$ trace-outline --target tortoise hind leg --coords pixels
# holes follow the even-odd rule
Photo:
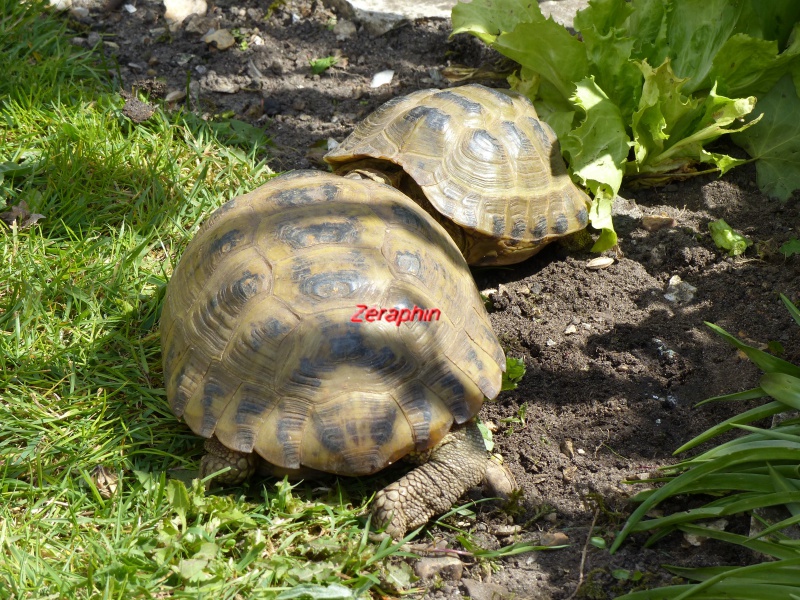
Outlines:
[[[407,530],[416,528],[424,524],[433,516],[447,511],[464,492],[481,482],[488,464],[488,456],[481,433],[474,421],[470,421],[464,425],[451,431],[430,453],[428,461],[414,469],[398,480],[377,493],[372,510],[374,523],[395,539],[403,538]]]
[[[255,454],[238,452],[226,447],[214,437],[205,440],[204,447],[207,454],[202,457],[200,465],[200,477],[203,478],[230,466],[230,470],[215,477],[212,481],[217,484],[228,485],[235,485],[240,484],[255,473],[257,458]]]

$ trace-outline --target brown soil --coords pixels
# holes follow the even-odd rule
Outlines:
[[[747,165],[719,180],[707,175],[654,190],[624,190],[614,209],[623,257],[607,270],[591,271],[585,266],[591,255],[554,246],[513,268],[479,270],[474,273],[480,289],[494,288],[492,323],[511,356],[523,358],[528,371],[519,387],[486,406],[481,418],[496,425],[495,443],[525,491],[524,509],[514,522],[526,525],[520,539],[538,539],[540,532],[565,532],[571,545],[567,549],[523,554],[501,561],[503,569],[489,577],[521,598],[567,598],[579,581],[581,555],[596,507],[601,507],[595,532],[610,541],[631,508],[624,500],[640,487],[621,483],[670,462],[672,450],[740,407],[716,404],[694,410],[693,404],[707,397],[754,387],[759,371],[710,332],[703,322],[712,322],[755,343],[781,342],[788,360],[800,361],[800,335],[778,298],[779,291],[800,302],[800,263],[796,257],[786,260],[776,248],[800,234],[798,195],[784,205],[760,195],[755,184],[755,170]],[[421,19],[373,39],[364,30],[339,42],[330,26],[336,14],[318,1],[294,0],[280,3],[266,19],[265,3],[219,0],[208,9],[216,27],[238,30],[249,45],[221,51],[209,47],[198,33],[164,33],[163,6],[153,0],[139,0],[135,14],[120,10],[94,14],[76,26],[83,36],[95,31],[116,44],[122,88],[153,76],[166,82],[166,91],[186,89],[189,77],[193,108],[202,115],[230,114],[262,128],[274,143],[270,165],[277,171],[319,166],[305,155],[314,144],[329,137],[342,140],[362,118],[389,98],[423,88],[451,85],[441,77],[442,67],[458,63],[476,67],[495,57],[470,37],[448,41],[449,21]],[[706,565],[746,563],[754,558],[711,541],[695,548],[674,534],[651,549],[641,549],[645,537],[633,536],[615,556],[589,545],[583,570],[588,580],[579,597],[608,598],[638,586],[612,577],[612,569],[640,570],[648,587],[672,580],[660,564]],[[731,259],[714,247],[706,223],[721,217],[756,242],[742,258]],[[480,509],[474,536],[489,549],[514,540],[490,533],[504,520],[490,509]],[[680,305],[663,297],[668,280],[676,274],[698,289],[693,299]],[[671,215],[676,226],[652,232],[640,228],[642,215]],[[459,598],[466,589],[454,581],[429,588],[430,598]],[[312,75],[308,60],[338,54],[340,63],[321,75]],[[374,72],[395,69],[393,84],[374,89],[368,86]],[[466,569],[469,577],[487,579],[487,573],[477,566]],[[532,519],[544,506],[553,508],[549,517]],[[233,93],[214,92],[224,85],[239,89]],[[524,424],[513,421],[525,406]]]

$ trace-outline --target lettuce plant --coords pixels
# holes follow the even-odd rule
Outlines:
[[[625,179],[646,185],[698,173],[697,164],[707,164],[721,174],[746,161],[705,149],[708,144],[724,134],[735,133],[733,139],[757,161],[759,188],[783,200],[800,187],[800,117],[800,2],[793,0],[594,0],[574,18],[575,35],[551,19],[544,19],[536,0],[474,0],[457,4],[452,11],[453,34],[470,33],[521,65],[510,79],[511,87],[533,99],[539,115],[555,129],[573,174],[595,197],[590,217],[593,226],[603,231],[594,249],[603,250],[617,243],[611,220],[611,201]]]

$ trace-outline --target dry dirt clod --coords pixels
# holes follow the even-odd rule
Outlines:
[[[482,582],[470,579],[466,579],[461,582],[471,600],[503,600],[513,597],[508,589],[500,585],[493,583]]]
[[[443,556],[439,557],[427,557],[419,559],[414,566],[415,573],[420,579],[427,580],[438,576],[447,580],[460,580],[463,574],[463,564],[458,558],[451,556]]]
[[[574,449],[573,442],[568,439],[561,442],[560,446],[560,450],[562,454],[563,454],[573,460],[575,454]]]

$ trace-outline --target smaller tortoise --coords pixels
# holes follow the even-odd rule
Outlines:
[[[218,481],[237,484],[256,470],[259,457],[283,473],[298,473],[303,469],[350,476],[369,475],[407,456],[425,462],[377,494],[373,507],[374,521],[396,539],[447,509],[465,490],[480,482],[490,462],[474,418],[485,398],[498,395],[506,362],[468,267],[451,238],[425,211],[393,188],[373,181],[342,178],[329,173],[299,171],[275,178],[262,187],[228,202],[212,214],[186,249],[167,287],[161,324],[165,385],[170,408],[196,433],[207,438],[201,476],[231,467]]]
[[[560,146],[553,130],[540,120],[531,102],[522,95],[471,84],[447,90],[423,90],[390,100],[361,122],[343,143],[323,157],[339,173],[381,180],[403,191],[434,216],[453,238],[470,265],[504,265],[524,261],[553,240],[585,228],[588,222],[589,197],[571,181],[560,153]]]

